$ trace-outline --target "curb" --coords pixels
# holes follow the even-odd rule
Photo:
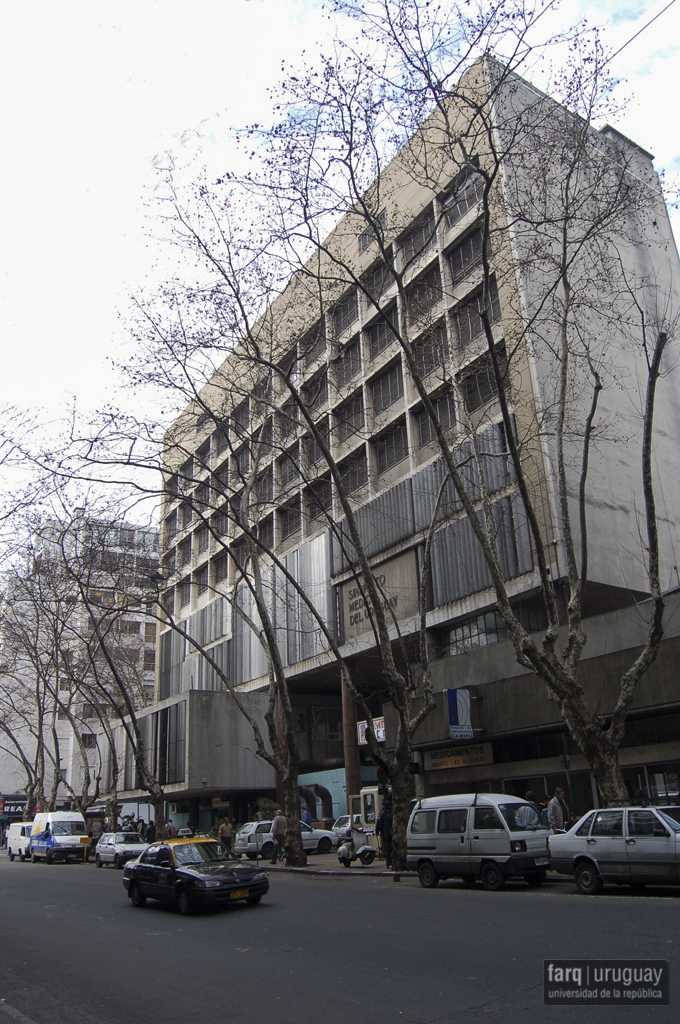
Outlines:
[[[298,867],[275,867],[270,864],[270,869],[277,873],[282,872],[341,877],[394,877],[396,873],[400,877],[409,877],[418,878],[417,873],[412,871],[404,871],[397,873],[390,870],[371,871],[359,869],[355,871],[351,869],[338,870],[322,868]]]

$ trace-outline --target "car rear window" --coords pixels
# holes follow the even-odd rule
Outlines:
[[[583,822],[577,830],[575,834],[579,836],[585,836],[589,834],[590,829],[594,816],[594,812],[587,816]]]

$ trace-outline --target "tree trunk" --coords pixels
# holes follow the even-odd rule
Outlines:
[[[284,796],[284,813],[286,820],[286,831],[284,845],[286,856],[286,862],[287,866],[302,867],[307,866],[307,858],[303,847],[300,826],[300,800],[297,779],[298,771],[296,762],[286,773],[282,780]]]
[[[597,744],[589,750],[587,754],[598,789],[601,803],[604,807],[611,806],[625,806],[631,804],[631,797],[626,786],[618,759],[618,752],[616,748],[612,749],[603,733],[603,742]]]
[[[392,828],[392,860],[391,867],[396,871],[406,870],[407,852],[406,835],[409,817],[409,805],[411,790],[409,767],[411,757],[410,744],[400,726],[393,762],[389,764],[389,775],[392,793],[392,809],[393,813]]]

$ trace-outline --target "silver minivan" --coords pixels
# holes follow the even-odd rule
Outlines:
[[[437,885],[440,879],[458,877],[470,885],[480,880],[487,890],[500,890],[508,877],[522,877],[531,886],[541,885],[549,866],[548,841],[551,830],[546,820],[532,804],[507,794],[480,793],[424,798],[417,802],[412,812],[407,833],[407,868],[417,871],[422,885],[429,888]]]

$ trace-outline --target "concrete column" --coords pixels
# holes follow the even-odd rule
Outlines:
[[[342,692],[343,744],[344,750],[346,797],[360,792],[361,784],[357,730],[357,713],[356,706],[346,685],[342,683]]]

